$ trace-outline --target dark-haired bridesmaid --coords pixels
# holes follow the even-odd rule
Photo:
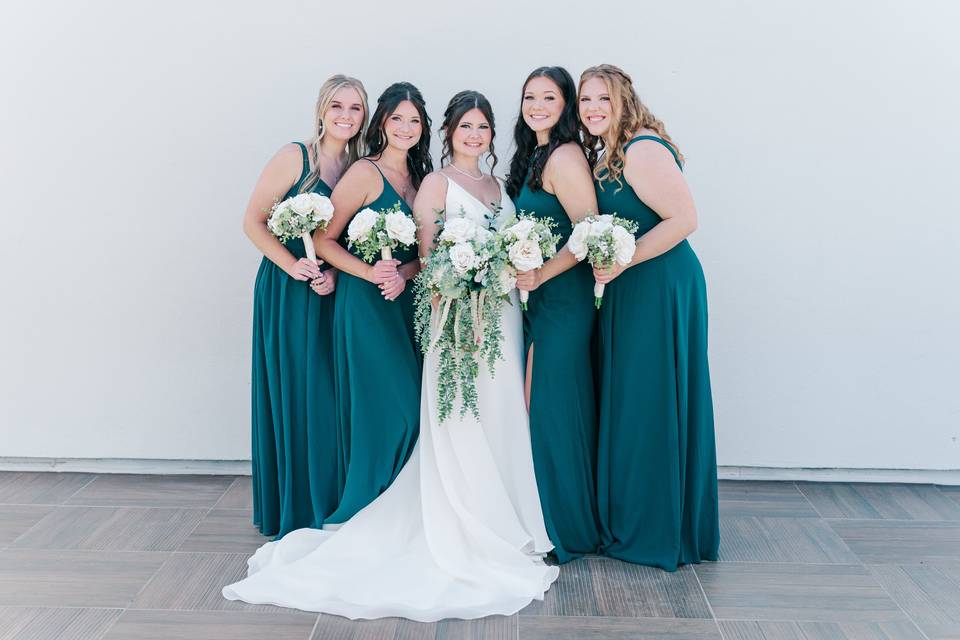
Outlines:
[[[272,203],[308,191],[328,196],[347,167],[360,156],[367,111],[365,88],[358,80],[337,74],[322,84],[316,106],[314,135],[310,141],[289,143],[280,149],[262,171],[244,214],[243,230],[264,256],[257,275],[254,293],[252,388],[252,486],[254,523],[263,534],[280,536],[301,527],[320,527],[338,503],[338,454],[331,335],[336,269],[323,270],[307,257],[301,239],[283,245],[265,226]]]
[[[539,269],[518,274],[517,288],[532,292],[523,318],[526,349],[526,388],[534,462],[546,527],[559,563],[599,549],[599,539],[595,486],[596,428],[594,385],[591,357],[591,338],[595,324],[592,272],[564,247]],[[518,208],[553,219],[564,242],[568,238],[575,223],[598,208],[589,166],[579,143],[575,85],[569,73],[561,67],[544,67],[533,70],[523,85],[521,111],[514,132],[515,148],[506,189]]]
[[[409,83],[401,82],[390,85],[378,100],[366,138],[369,155],[351,166],[332,193],[335,215],[318,243],[319,254],[341,272],[334,318],[334,363],[339,409],[343,486],[339,505],[326,521],[331,524],[343,523],[376,498],[391,484],[414,448],[419,432],[421,358],[414,331],[412,287],[407,284],[419,271],[417,247],[394,249],[392,260],[379,260],[371,266],[338,242],[354,215],[362,208],[387,209],[399,203],[402,212],[409,214],[422,179],[433,170],[429,152],[430,122],[421,92]]]
[[[603,535],[603,552],[615,558],[674,571],[681,564],[717,559],[719,540],[717,477],[712,401],[707,356],[707,306],[705,282],[701,264],[686,238],[697,228],[696,208],[681,172],[683,157],[659,121],[639,99],[629,76],[614,65],[601,65],[585,70],[579,83],[579,115],[585,131],[585,143],[597,183],[597,195],[601,213],[613,213],[637,222],[639,229],[634,257],[630,266],[594,271],[595,281],[607,284],[598,326],[599,376],[599,409],[598,498]]]

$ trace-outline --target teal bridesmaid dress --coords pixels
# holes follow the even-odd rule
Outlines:
[[[686,239],[666,253],[627,269],[606,287],[598,325],[599,401],[598,501],[605,554],[626,561],[675,571],[679,565],[717,559],[719,540],[717,477],[712,401],[707,358],[707,301],[702,265]],[[622,178],[622,187],[612,180],[596,185],[600,213],[613,213],[639,223],[638,238],[662,220]],[[666,142],[655,136],[640,136],[630,141],[651,140],[676,153]]]
[[[536,476],[547,531],[559,562],[564,563],[583,555],[597,552],[600,542],[595,486],[595,463],[597,448],[597,430],[591,344],[596,318],[593,300],[593,277],[590,267],[582,263],[544,283],[530,294],[527,311],[523,313],[525,347],[534,346],[530,404],[530,430]],[[533,191],[525,183],[515,201],[517,209],[552,219],[557,223],[556,231],[565,243],[572,230],[571,221],[556,196],[544,190]]]
[[[364,279],[342,272],[338,279],[337,302],[334,314],[334,365],[337,395],[339,399],[338,428],[341,446],[342,493],[338,507],[326,520],[332,524],[343,523],[380,495],[393,481],[412,452],[419,433],[421,365],[420,351],[415,340],[412,283],[393,301],[385,301],[378,286]],[[399,202],[403,213],[411,214],[411,209],[381,173],[383,192],[368,207],[375,210],[386,209]],[[394,249],[393,257],[405,263],[418,257],[414,247]]]
[[[339,482],[336,415],[332,361],[332,328],[334,295],[320,296],[311,290],[307,281],[297,281],[264,256],[259,269],[254,289],[252,387],[252,487],[254,523],[263,534],[282,536],[293,529],[322,526],[324,519],[337,505]],[[296,142],[301,147],[303,166],[300,177],[283,198],[297,194],[310,169],[306,148]],[[306,257],[303,243],[298,237],[285,246],[297,258]],[[331,189],[321,180],[312,191],[329,196]]]

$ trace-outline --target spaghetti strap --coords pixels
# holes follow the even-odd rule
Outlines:
[[[291,142],[300,148],[302,156],[302,170],[299,178],[292,189],[295,193],[299,193],[301,185],[310,173],[309,156],[305,145],[301,142],[297,141]]]
[[[657,136],[646,135],[643,135],[632,138],[624,147],[624,154],[634,142],[641,140],[651,140],[659,143],[665,147],[670,152],[678,166],[682,171],[682,165],[675,149],[663,139]]]
[[[309,158],[307,148],[302,142],[296,141],[294,143],[300,148],[302,156],[303,168],[302,167],[301,181],[308,174],[310,170],[309,163]]]
[[[376,163],[372,160],[368,158],[362,158],[362,160],[364,160],[368,162],[373,165],[381,176],[381,177],[385,182],[389,183],[386,178],[382,171]]]

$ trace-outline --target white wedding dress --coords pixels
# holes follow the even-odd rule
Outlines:
[[[223,588],[224,598],[365,619],[396,616],[427,622],[448,618],[472,619],[489,615],[512,615],[534,600],[540,600],[558,575],[558,567],[545,565],[543,555],[552,548],[545,529],[534,473],[527,415],[523,394],[522,324],[515,290],[511,305],[503,305],[503,359],[497,362],[494,377],[481,362],[477,382],[479,422],[468,413],[461,420],[458,406],[442,425],[438,421],[437,358],[432,352],[425,357],[421,398],[420,438],[410,459],[386,492],[336,530],[299,529],[261,547],[249,560],[248,578]],[[465,215],[483,224],[490,211],[458,184],[448,179],[446,215]],[[502,217],[516,211],[501,185]]]

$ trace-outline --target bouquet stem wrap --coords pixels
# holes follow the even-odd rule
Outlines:
[[[305,251],[307,258],[317,264],[317,258],[314,244],[311,232],[304,231],[301,235],[304,245]]]
[[[391,247],[387,246],[383,246],[381,249],[381,258],[384,260],[392,260],[392,252]]]
[[[529,297],[529,291],[521,290],[519,293],[519,298],[522,310],[527,310]]]
[[[595,306],[598,310],[601,306],[605,288],[605,284],[597,282],[595,282],[594,289],[595,302]]]

